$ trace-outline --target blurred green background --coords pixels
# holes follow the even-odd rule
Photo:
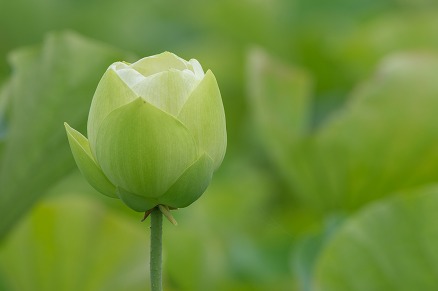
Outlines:
[[[175,212],[178,228],[166,223],[164,229],[164,287],[170,290],[438,290],[438,127],[438,2],[431,0],[340,0],[144,1],[0,0],[0,290],[148,290],[148,223],[139,223],[143,215],[129,210],[119,201],[104,197],[89,187],[75,166],[63,127],[64,120],[84,133],[89,106],[96,86],[105,69],[114,61],[131,60],[169,50],[186,59],[197,58],[205,69],[214,71],[220,86],[226,113],[229,144],[225,160],[205,194],[192,206]]]

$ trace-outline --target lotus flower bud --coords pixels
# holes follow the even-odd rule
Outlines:
[[[89,183],[98,191],[110,197],[119,198],[131,208],[137,211],[146,211],[160,205],[175,208],[186,207],[199,198],[210,183],[213,173],[222,162],[226,148],[226,128],[224,111],[220,93],[215,77],[211,71],[204,72],[198,61],[194,60],[186,61],[171,53],[167,52],[161,54],[144,58],[134,63],[116,62],[108,68],[98,85],[92,101],[87,124],[88,139],[65,123],[67,135],[74,158],[80,170]]]

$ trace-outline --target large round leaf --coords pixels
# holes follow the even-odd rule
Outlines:
[[[146,226],[138,221],[130,221],[122,215],[112,211],[78,193],[68,196],[59,196],[38,204],[7,238],[0,248],[0,277],[6,289],[12,291],[31,290],[64,290],[145,290],[149,284],[147,265],[148,257],[148,232]]]
[[[316,268],[315,287],[318,291],[381,291],[395,290],[400,291],[410,291],[414,290],[431,291],[438,290],[438,228],[436,222],[438,218],[438,187],[434,187],[390,199],[372,205],[351,218],[339,231],[328,245],[320,258]]]
[[[12,75],[5,89],[8,96],[7,135],[1,144],[0,171],[0,238],[4,236],[27,210],[51,187],[75,167],[62,124],[67,122],[79,131],[84,132],[86,118],[93,93],[101,75],[109,64],[119,59],[130,59],[129,54],[70,32],[49,33],[42,45],[23,48],[12,52],[9,59],[12,67]]]
[[[435,78],[438,73],[438,55],[427,53],[405,53],[391,56],[384,60],[373,77],[356,89],[344,107],[336,112],[315,130],[311,131],[309,124],[309,80],[303,75],[255,54],[251,60],[252,76],[250,85],[254,113],[263,137],[262,141],[276,164],[281,169],[297,195],[314,206],[332,210],[352,210],[395,191],[438,181],[438,120],[436,112],[438,105],[438,83]]]

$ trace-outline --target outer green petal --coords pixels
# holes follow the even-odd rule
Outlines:
[[[144,212],[148,210],[153,208],[159,204],[157,199],[155,198],[148,198],[131,193],[127,191],[120,187],[117,187],[117,194],[122,201],[129,207],[134,210],[140,212]]]
[[[218,85],[214,75],[211,71],[207,71],[205,77],[189,97],[178,116],[178,117],[194,135],[199,145],[201,150],[205,151],[214,161],[214,168],[217,169],[221,163],[225,154],[227,141],[225,115],[220,93]]]
[[[132,89],[136,94],[155,106],[176,117],[190,95],[199,83],[194,74],[186,71],[172,70],[162,72],[146,78],[142,81],[135,84]]]
[[[75,160],[77,164],[79,169],[90,185],[103,194],[113,198],[118,198],[115,193],[115,186],[108,180],[94,160],[91,153],[88,141],[83,135],[65,123],[65,126],[70,146]]]
[[[143,58],[136,62],[131,65],[132,69],[133,68],[145,76],[149,76],[163,71],[166,71],[172,68],[181,71],[185,69],[189,69],[193,71],[192,65],[183,59],[170,52],[165,52],[160,54]]]
[[[187,169],[184,173],[169,189],[159,200],[160,204],[166,205],[171,207],[178,208],[186,207],[198,199],[204,192],[210,183],[214,170],[213,161],[205,152],[200,158]]]
[[[113,68],[109,68],[105,73],[100,81],[94,94],[90,109],[88,120],[87,129],[89,141],[92,153],[96,158],[96,139],[98,130],[103,120],[114,110],[138,98],[135,94],[120,78]]]
[[[192,164],[198,157],[198,148],[192,135],[180,121],[143,100],[140,98],[112,112],[101,125],[97,138],[97,145],[96,150],[97,160],[103,171],[113,183],[129,192],[148,198],[159,197],[175,182],[188,166]]]

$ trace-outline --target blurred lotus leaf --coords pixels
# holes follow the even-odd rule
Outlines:
[[[120,59],[130,59],[130,55],[126,53],[69,32],[49,34],[42,45],[24,48],[13,52],[9,58],[13,71],[11,78],[4,86],[4,90],[0,96],[0,126],[3,132],[4,144],[0,141],[0,183],[1,187],[0,202],[0,239],[10,229],[21,215],[30,208],[47,189],[54,184],[75,166],[70,153],[62,124],[65,120],[82,131],[86,126],[86,118],[93,93],[100,77],[110,63]]]
[[[0,252],[0,280],[6,290],[91,290],[144,290],[144,286],[148,285],[147,266],[146,262],[148,256],[147,233],[142,224],[134,223],[122,215],[109,211],[100,203],[77,193],[72,193],[40,202],[17,226],[3,242]]]
[[[293,149],[304,134],[306,134],[309,130],[311,114],[310,114],[312,81],[309,75],[303,70],[296,68],[292,68],[281,62],[270,57],[260,49],[254,49],[249,53],[248,65],[248,88],[250,96],[250,105],[256,120],[259,136],[269,152],[270,156],[281,169],[287,178],[289,178],[289,171],[295,170],[290,165],[289,159]]]
[[[438,229],[434,223],[438,218],[438,186],[420,189],[381,201],[367,207],[348,220],[334,236],[319,259],[316,270],[314,290],[323,291],[337,290],[360,291],[383,291],[392,290],[405,291],[418,290],[431,291],[438,290],[438,254],[435,249],[438,244]]]
[[[436,34],[436,28],[438,24],[438,19],[434,10],[416,12],[410,10],[406,13],[386,13],[370,19],[361,24],[354,30],[347,30],[344,34],[340,34],[338,41],[329,41],[330,37],[326,40],[328,48],[336,62],[342,66],[343,77],[349,79],[350,83],[365,76],[371,72],[381,58],[395,51],[429,48],[438,48],[438,38]],[[411,0],[418,3],[421,1]]]
[[[9,104],[10,96],[9,91],[11,86],[10,82],[6,82],[1,88],[0,86],[0,162],[1,160],[3,151],[4,143],[5,145],[6,135],[7,121],[9,117],[10,112],[10,108]]]
[[[250,72],[250,100],[256,120],[262,126],[258,127],[262,142],[268,152],[287,178],[297,195],[312,205],[327,209],[354,209],[368,202],[396,191],[438,181],[438,116],[435,111],[438,106],[438,55],[430,53],[409,53],[393,55],[384,60],[373,77],[358,87],[343,108],[328,118],[316,129],[311,129],[309,121],[309,107],[307,103],[309,91],[309,81],[305,74],[295,69],[276,66],[269,58],[258,53],[251,56]],[[275,104],[275,107],[259,106],[262,104]],[[299,121],[293,115],[300,116]]]
[[[331,216],[326,219],[322,228],[319,233],[311,234],[301,237],[299,241],[295,244],[291,259],[291,264],[300,284],[299,290],[306,291],[313,291],[312,286],[314,278],[314,272],[315,266],[322,251],[333,235],[338,230],[340,225],[342,225],[344,221],[344,217],[340,216]]]
[[[233,159],[223,165],[219,174],[200,201],[191,206],[189,211],[182,209],[174,213],[179,224],[177,228],[170,228],[163,233],[163,242],[166,255],[164,262],[168,290],[288,290],[291,284],[291,278],[288,266],[288,257],[284,254],[289,252],[291,241],[290,236],[284,236],[285,230],[280,219],[281,211],[275,211],[265,206],[272,202],[272,182],[263,170],[254,166],[246,156],[244,161],[242,156]],[[179,247],[174,247],[177,240]],[[236,176],[240,178],[236,184]],[[225,159],[230,159],[228,154]],[[184,265],[184,271],[180,270]]]

